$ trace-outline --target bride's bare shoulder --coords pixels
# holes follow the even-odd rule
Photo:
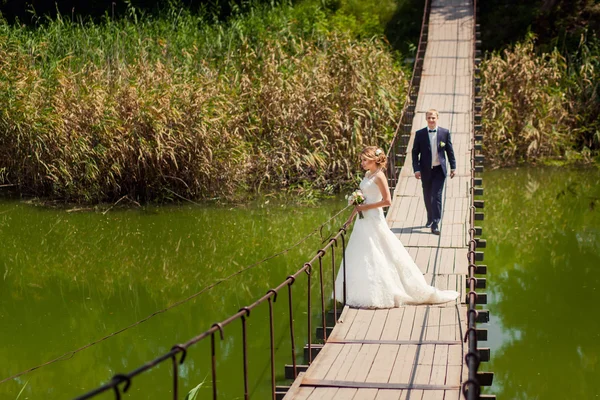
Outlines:
[[[380,170],[381,171],[378,171],[375,177],[376,179],[381,180],[386,180],[387,182],[387,178],[384,171]]]

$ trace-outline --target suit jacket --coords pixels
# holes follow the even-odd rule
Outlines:
[[[428,126],[416,132],[413,144],[412,157],[413,168],[414,172],[421,172],[422,179],[427,180],[431,174],[432,159],[431,146],[428,131]],[[452,170],[456,169],[456,163],[449,130],[438,126],[437,131],[437,149],[439,160],[445,176],[447,175],[447,165],[446,156]],[[440,145],[443,141],[444,146]]]

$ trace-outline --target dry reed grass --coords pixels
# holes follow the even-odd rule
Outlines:
[[[126,59],[117,53],[107,54],[105,62],[82,62],[71,53],[65,58],[48,63],[48,48],[57,47],[48,40],[28,45],[7,36],[0,37],[0,178],[2,183],[17,183],[21,193],[75,202],[113,201],[125,195],[143,201],[172,199],[172,192],[195,199],[219,196],[230,198],[265,189],[300,187],[307,183],[313,188],[335,190],[351,181],[358,170],[357,155],[362,144],[385,143],[392,135],[407,85],[406,78],[382,40],[355,40],[346,35],[328,32],[309,38],[291,35],[252,41],[240,34],[239,45],[229,48],[226,58],[203,57],[193,42],[180,48],[175,58],[166,47],[163,55],[142,45]],[[194,65],[177,60],[202,59]]]
[[[486,160],[495,166],[504,166],[517,164],[526,161],[534,162],[547,157],[561,157],[573,145],[573,138],[570,132],[574,117],[569,111],[569,101],[562,86],[566,70],[566,61],[557,51],[540,55],[535,54],[533,36],[500,54],[493,54],[482,64],[483,84],[482,96],[483,102],[483,125]]]

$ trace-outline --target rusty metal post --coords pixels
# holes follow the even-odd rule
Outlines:
[[[322,249],[318,251],[319,256],[319,276],[320,284],[321,306],[321,316],[323,331],[323,339],[325,343],[327,340],[327,332],[326,334],[327,327],[325,310],[324,287],[324,280],[323,271],[322,258],[325,254],[325,251]]]
[[[307,289],[307,314],[308,322],[308,350],[309,360],[308,364],[310,365],[312,362],[312,331],[311,333],[312,328],[312,324],[311,319],[312,315],[311,300],[311,282],[312,266],[309,262],[304,265],[307,266],[306,273],[308,275],[307,282],[308,280]]]
[[[275,355],[274,332],[273,302],[275,302],[277,298],[277,292],[271,288],[268,292],[273,294],[273,296],[268,297],[269,311],[270,340],[270,350],[271,372],[272,400],[276,400],[276,396],[275,367]]]
[[[288,292],[289,312],[289,316],[290,334],[291,344],[292,360],[294,379],[298,377],[297,371],[296,354],[295,343],[294,330],[293,307],[292,285],[295,281],[295,277],[291,276],[286,277],[292,281],[288,283]]]

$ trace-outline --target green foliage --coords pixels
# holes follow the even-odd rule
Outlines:
[[[21,396],[26,388],[29,382],[30,381],[26,381],[25,383],[19,392],[15,400],[20,400],[18,399],[22,397]]]
[[[347,33],[355,37],[368,39],[374,37],[384,38],[390,44],[391,48],[404,54],[414,51],[419,36],[424,7],[424,0],[413,1],[405,0],[303,0],[295,8],[310,7],[317,7],[326,11],[327,17],[333,29]],[[399,53],[396,58],[403,59]]]
[[[353,161],[363,145],[389,141],[400,112],[407,78],[390,53],[388,46],[380,39],[357,40],[353,35],[338,32],[322,7],[308,4],[295,8],[288,6],[258,6],[226,23],[210,23],[208,17],[173,8],[160,17],[143,16],[131,7],[129,16],[119,20],[106,19],[103,23],[72,21],[60,17],[32,30],[0,22],[0,166],[2,183],[17,183],[21,192],[77,202],[113,201],[126,195],[139,200],[168,200],[172,191],[188,198],[235,197],[243,192],[300,186],[309,181],[313,189],[338,188],[351,179],[358,166]]]
[[[366,37],[379,36],[383,35],[385,27],[392,19],[397,10],[398,6],[397,1],[391,0],[339,0],[338,9],[333,18],[333,23],[340,28],[345,28],[359,37]]]
[[[482,30],[482,43],[485,49],[492,50],[500,50],[510,46],[523,39],[530,30],[538,37],[537,45],[542,47],[545,52],[551,52],[554,47],[558,47],[564,55],[576,47],[580,36],[586,32],[598,34],[600,30],[600,5],[597,0],[503,0],[501,1],[487,1],[477,2],[480,7],[480,16],[479,20]]]
[[[204,383],[205,382],[202,382],[195,387],[186,395],[185,400],[196,400]]]

